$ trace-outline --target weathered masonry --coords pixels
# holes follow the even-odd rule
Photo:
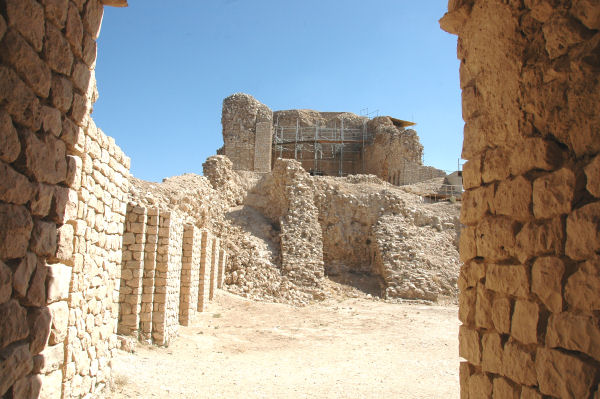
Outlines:
[[[459,353],[466,361],[460,365],[461,398],[600,398],[600,332],[598,314],[600,306],[600,115],[597,108],[600,101],[600,2],[590,0],[556,1],[449,1],[449,11],[440,21],[443,29],[458,35],[463,114],[465,120],[463,158],[468,159],[463,171],[464,193],[461,220],[466,227],[462,230],[460,252],[464,264],[460,277],[460,320]]]
[[[372,119],[345,112],[321,112],[310,110],[271,111],[268,107],[247,94],[238,93],[224,99],[222,117],[224,147],[219,152],[232,160],[235,169],[259,172],[270,172],[277,158],[298,160],[307,171],[314,175],[343,176],[350,174],[373,174],[393,184],[408,184],[445,175],[443,171],[422,165],[423,148],[415,131],[406,128],[415,124],[390,117],[379,117]]]

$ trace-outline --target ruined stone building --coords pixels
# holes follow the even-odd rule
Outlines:
[[[219,152],[232,160],[234,169],[268,173],[277,158],[298,160],[311,175],[342,176],[353,174],[373,174],[393,184],[408,184],[445,175],[443,171],[422,165],[423,149],[416,131],[406,128],[415,124],[390,117],[379,117],[371,119],[346,112],[321,112],[310,110],[271,111],[268,107],[247,94],[237,93],[223,100],[222,122],[224,146]]]
[[[170,208],[156,198],[132,195],[130,161],[114,140],[99,129],[89,114],[97,96],[94,69],[104,6],[126,6],[126,0],[2,0],[0,10],[0,398],[76,398],[100,396],[111,378],[111,360],[118,346],[117,331],[132,330],[159,343],[168,340],[219,284],[220,266],[206,267],[221,264],[220,240],[210,239],[209,232],[219,233],[219,225],[202,222],[219,213],[200,207],[194,209],[180,197]],[[600,86],[600,6],[597,0],[450,0],[448,13],[440,21],[442,29],[457,35],[464,124],[463,158],[468,160],[463,169],[464,194],[461,215],[460,255],[463,263],[458,279],[460,332],[459,341],[461,398],[598,398],[600,394]],[[276,159],[274,133],[286,119],[257,102],[244,98],[238,110],[233,107],[240,96],[224,103],[224,152],[238,169],[269,172]],[[272,212],[287,211],[278,227],[283,241],[300,236],[304,245],[289,244],[284,262],[290,280],[314,283],[320,276],[323,264],[317,260],[307,265],[313,273],[300,273],[292,267],[306,256],[324,256],[317,240],[303,235],[303,225],[318,232],[317,205],[309,194],[308,179],[292,160],[275,163],[278,174],[298,183],[285,188]],[[389,182],[401,168],[376,150],[370,159],[365,145],[359,164]],[[316,174],[353,171],[354,155],[319,164],[319,151],[299,160]],[[383,136],[419,159],[418,141],[399,133]],[[303,128],[332,127],[341,128],[336,115],[315,113]],[[377,145],[377,131],[397,129],[393,120],[370,121],[373,145]],[[374,232],[383,241],[398,232],[383,225]],[[361,129],[359,121],[348,117],[348,129]],[[197,197],[216,195],[216,190],[197,191]],[[395,293],[403,282],[389,276]],[[265,182],[277,188],[280,180],[270,177]],[[222,197],[239,195],[224,187]],[[350,242],[340,253],[353,250]],[[370,163],[382,163],[380,171]]]

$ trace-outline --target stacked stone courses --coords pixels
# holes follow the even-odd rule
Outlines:
[[[583,0],[547,2],[527,1],[523,2],[451,1],[448,12],[440,22],[445,30],[457,34],[465,130],[463,158],[468,159],[463,172],[464,193],[461,220],[465,226],[461,235],[460,251],[463,264],[459,281],[460,311],[459,353],[466,361],[460,364],[461,398],[547,398],[595,398],[599,396],[600,360],[600,332],[598,314],[600,307],[600,134],[598,65],[597,61],[600,23],[598,2]]]

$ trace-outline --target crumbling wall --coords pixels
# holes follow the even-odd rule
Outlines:
[[[477,0],[449,2],[449,11],[440,22],[443,29],[458,35],[464,128],[463,158],[468,159],[463,170],[464,193],[461,220],[466,226],[461,236],[460,310],[459,353],[466,361],[460,365],[461,393],[462,398],[525,397],[589,398],[598,396],[600,372],[598,312],[599,308],[600,232],[600,115],[597,111],[600,98],[598,51],[600,40],[599,2],[590,0],[502,2]]]
[[[0,204],[0,332],[0,396],[21,397],[79,397],[101,390],[109,379],[111,354],[115,347],[122,233],[124,220],[129,160],[110,138],[98,130],[89,116],[92,104],[97,98],[94,74],[96,46],[104,6],[97,0],[73,2],[38,2],[34,0],[6,0],[0,8]]]
[[[224,146],[218,153],[226,156],[232,161],[234,169],[262,172],[269,172],[271,168],[271,155],[273,115],[271,110],[248,94],[236,93],[223,100],[222,121]]]

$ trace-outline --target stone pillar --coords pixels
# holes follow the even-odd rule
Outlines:
[[[144,250],[144,264],[142,282],[142,292],[140,312],[140,339],[151,343],[153,304],[154,304],[154,281],[156,270],[157,249],[158,243],[159,219],[160,213],[158,208],[147,208],[146,240]]]
[[[201,231],[194,226],[189,224],[184,227],[183,256],[182,262],[181,281],[180,312],[179,319],[180,324],[185,326],[189,325],[196,313],[198,298],[200,265],[201,257]]]
[[[144,268],[144,261],[146,234],[147,212],[146,208],[140,207],[133,204],[128,204],[125,227],[125,232],[123,238],[123,252],[121,268],[121,276],[119,302],[119,314],[118,333],[126,335],[137,335],[139,328],[140,320],[142,288],[142,279]]]
[[[219,252],[218,272],[217,287],[219,289],[223,287],[223,285],[225,278],[225,269],[226,265],[227,255],[224,249],[221,249]]]
[[[598,78],[598,48],[600,24],[597,2],[578,0],[508,2],[477,0],[451,2],[449,11],[440,22],[444,29],[458,35],[463,114],[465,125],[462,157],[468,160],[463,169],[463,184],[466,191],[462,198],[460,252],[463,265],[459,278],[459,318],[462,323],[459,335],[459,355],[466,360],[460,366],[461,398],[540,397],[578,398],[599,397],[598,382],[600,375],[600,289],[600,206],[600,82]]]
[[[152,320],[152,341],[158,345],[166,345],[176,336],[178,328],[179,314],[180,281],[182,261],[183,223],[173,212],[161,212],[159,222],[159,232],[156,268],[154,282],[155,287],[154,294],[154,302]]]
[[[218,284],[219,268],[219,262],[220,240],[218,237],[214,237],[211,244],[212,246],[210,261],[211,263],[210,277],[209,300],[213,299]]]
[[[198,303],[197,311],[201,312],[205,311],[208,303],[210,294],[211,276],[212,241],[212,235],[207,230],[202,230],[201,235],[201,256],[199,278]]]

